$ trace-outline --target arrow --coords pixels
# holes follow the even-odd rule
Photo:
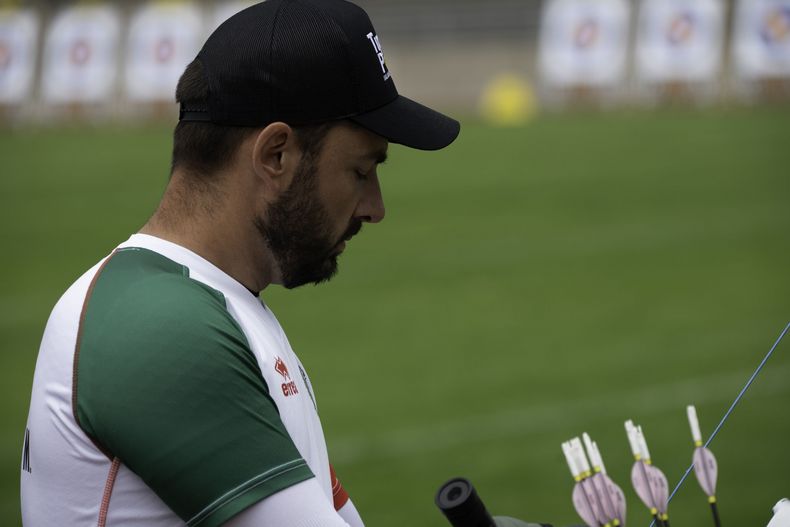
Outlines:
[[[593,467],[593,472],[592,481],[602,502],[606,516],[610,519],[613,526],[625,526],[626,508],[625,498],[621,488],[608,476],[601,456],[596,443],[590,439],[590,437],[585,431],[582,435],[587,453]]]
[[[599,462],[604,481],[605,481],[608,492],[613,502],[614,508],[623,527],[625,527],[626,521],[626,502],[624,494],[620,486],[618,485],[609,477],[607,473],[598,449],[597,443],[593,442],[593,446],[596,453],[596,457]]]
[[[635,460],[634,464],[631,471],[631,478],[632,484],[636,492],[640,499],[650,511],[656,525],[660,527],[664,526],[663,519],[659,514],[656,498],[653,492],[653,486],[651,486],[648,466],[643,456],[643,449],[638,437],[638,430],[631,419],[625,422],[625,428],[630,447]]]
[[[637,426],[636,431],[636,436],[644,463],[646,464],[648,479],[652,494],[655,500],[655,505],[658,510],[660,519],[662,520],[665,527],[670,527],[667,511],[669,488],[667,480],[662,471],[652,464],[651,456],[641,426]]]
[[[613,523],[614,517],[608,514],[604,505],[603,498],[599,493],[592,477],[591,467],[581,442],[577,436],[570,441],[572,452],[577,461],[577,465],[583,470],[583,480],[581,484],[585,491],[590,497],[598,516],[599,520],[604,527],[612,527]]]
[[[779,345],[790,329],[790,322],[788,322],[771,347],[742,388],[712,433],[703,446],[707,448],[717,435],[734,410],[773,354],[775,350]],[[672,500],[684,483],[694,466],[693,462],[683,474],[669,496],[668,502]],[[653,527],[653,522],[650,527]]]
[[[703,445],[699,423],[695,407],[692,404],[687,407],[687,415],[695,447],[693,455],[693,462],[695,474],[700,485],[707,496],[711,509],[715,526],[721,527],[718,510],[715,490],[717,477],[717,462],[712,452]]]
[[[608,527],[623,527],[625,516],[625,498],[621,489],[604,474],[601,468],[603,464],[599,454],[596,449],[590,455],[596,468],[594,475],[580,439],[576,437],[562,444],[570,470],[576,482],[572,495],[575,507],[580,516],[590,525]],[[587,441],[590,437],[585,435]]]
[[[669,486],[665,475],[659,468],[654,465],[650,464],[650,461],[646,460],[649,480],[656,501],[656,505],[661,519],[663,523],[664,527],[670,527],[669,519],[667,510],[667,506],[669,491]]]
[[[585,477],[583,469],[578,464],[577,458],[573,452],[572,446],[570,441],[562,443],[562,449],[572,476],[576,482],[572,492],[572,499],[574,507],[579,515],[587,525],[598,527],[604,524],[599,521],[599,516],[595,510],[590,497],[583,487],[582,482]]]

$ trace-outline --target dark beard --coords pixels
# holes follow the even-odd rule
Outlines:
[[[290,289],[309,283],[318,284],[329,280],[336,274],[338,266],[337,261],[338,256],[337,247],[343,240],[357,233],[361,227],[361,220],[353,219],[346,233],[339,239],[333,239],[328,213],[319,200],[317,192],[317,177],[315,163],[311,157],[307,156],[302,159],[292,182],[288,189],[270,206],[265,218],[256,217],[255,224],[267,244],[278,264],[282,275],[282,286]]]

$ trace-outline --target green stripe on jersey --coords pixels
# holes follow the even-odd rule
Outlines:
[[[285,429],[241,328],[228,312],[223,294],[189,277],[187,268],[147,249],[129,248],[114,252],[101,271],[89,296],[80,330],[75,383],[76,416],[82,429],[106,450],[134,471],[179,517],[193,525],[215,527],[262,498],[312,476]]]

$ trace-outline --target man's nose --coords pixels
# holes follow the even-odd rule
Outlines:
[[[371,223],[378,223],[384,218],[385,212],[385,208],[379,180],[375,173],[369,180],[366,186],[364,195],[358,209],[358,216],[364,221]]]

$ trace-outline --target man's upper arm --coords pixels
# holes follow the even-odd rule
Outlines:
[[[113,256],[99,275],[88,299],[80,329],[74,379],[74,412],[81,427],[109,457],[116,457],[138,475],[188,526],[216,526],[263,498],[313,476],[284,427],[244,335],[226,309],[223,295],[188,278],[183,268],[155,253],[122,251]],[[163,267],[160,273],[151,272],[151,265]]]

